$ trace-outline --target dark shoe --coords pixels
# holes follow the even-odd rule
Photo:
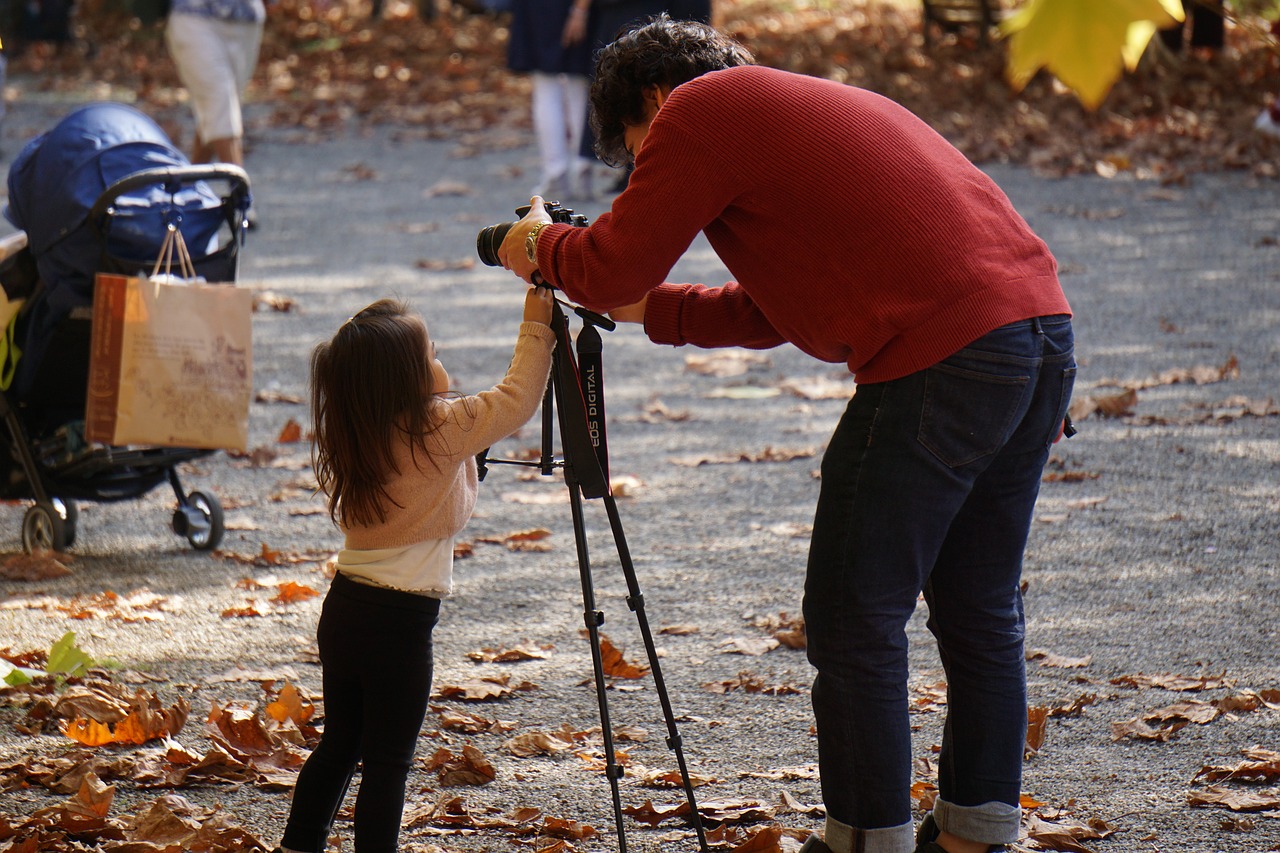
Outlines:
[[[930,811],[923,819],[916,835],[916,839],[917,847],[922,844],[928,844],[936,841],[940,832]]]
[[[940,832],[930,812],[923,819],[916,835],[916,842],[915,853],[948,853],[936,841]]]
[[[800,849],[799,853],[832,853],[831,849],[827,846],[823,840],[816,835],[811,835]]]

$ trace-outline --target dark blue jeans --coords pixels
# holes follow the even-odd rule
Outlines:
[[[337,573],[326,597],[316,633],[323,670],[324,728],[321,740],[300,771],[282,845],[293,850],[323,853],[332,824],[358,763],[363,767],[355,806],[354,845],[355,853],[396,853],[407,781],[428,701],[432,677],[432,633],[441,606],[438,599],[361,584]]]
[[[1044,464],[1063,424],[1075,377],[1072,326],[1067,315],[1011,323],[993,331],[934,366],[891,382],[859,385],[826,450],[807,573],[804,604],[809,658],[817,670],[812,699],[817,727],[822,790],[829,817],[856,830],[895,828],[883,849],[897,849],[911,827],[911,740],[908,713],[908,646],[905,629],[923,589],[948,682],[948,708],[939,767],[940,800],[948,805],[934,814],[944,830],[992,845],[1016,840],[1026,712],[1023,609],[1019,585],[1022,560]]]

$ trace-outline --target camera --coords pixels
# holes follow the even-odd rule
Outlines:
[[[497,252],[510,228],[516,223],[505,222],[483,227],[477,235],[477,252],[482,263],[491,266],[502,266]],[[552,222],[568,224],[578,227],[587,227],[589,223],[586,216],[575,213],[572,209],[563,207],[557,202],[545,202],[545,211],[550,215]],[[517,216],[523,218],[531,208],[526,205],[516,209]]]

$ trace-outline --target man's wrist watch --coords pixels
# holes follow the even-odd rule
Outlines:
[[[537,239],[542,229],[550,223],[544,221],[536,224],[528,234],[525,241],[525,249],[529,262],[537,264]]]

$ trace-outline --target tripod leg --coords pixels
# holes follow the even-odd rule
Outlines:
[[[709,849],[682,747],[682,742],[660,667],[659,660],[644,605],[643,595],[640,589],[623,530],[615,499],[610,493],[603,498],[628,590],[628,605],[635,614],[646,650],[651,672],[662,709],[668,732],[666,743],[675,755],[691,813],[691,817],[699,842],[700,850],[706,853]]]
[[[595,685],[603,734],[607,776],[612,794],[615,825],[617,833],[620,853],[627,851],[619,781],[624,769],[617,763],[607,697],[607,685],[604,670],[599,628],[604,620],[603,613],[597,609],[589,560],[581,493],[576,484],[570,483],[570,503],[581,582],[584,610],[584,619],[590,641]]]

